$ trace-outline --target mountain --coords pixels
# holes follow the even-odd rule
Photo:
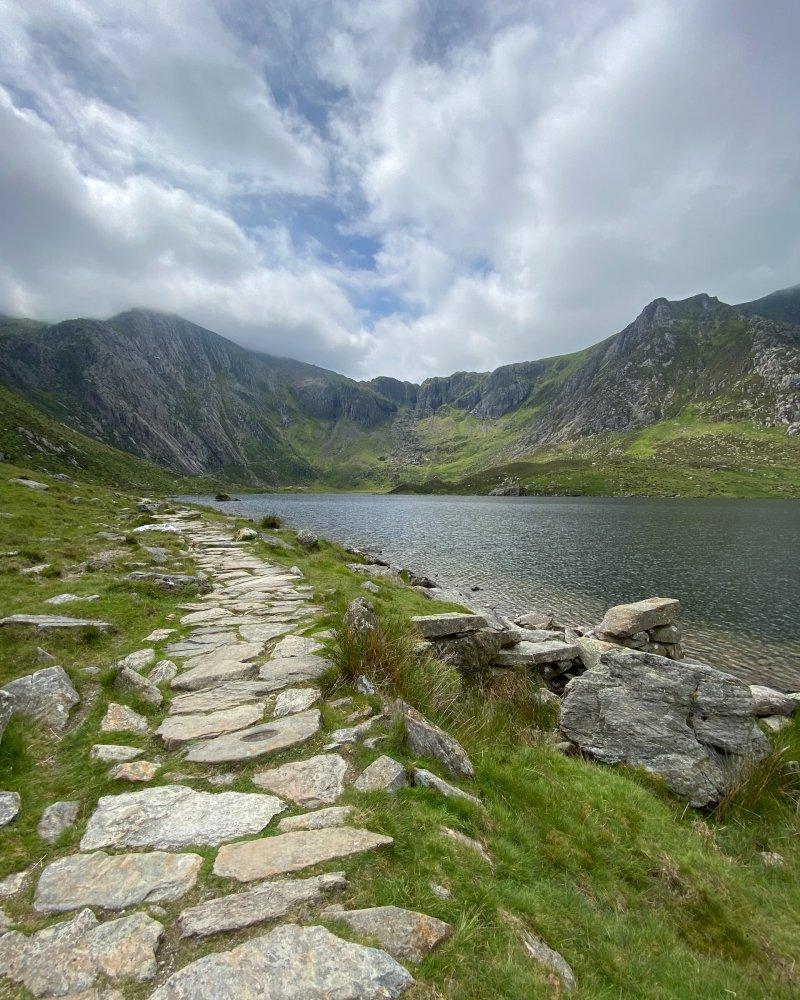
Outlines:
[[[589,348],[571,355],[507,365],[490,372],[460,372],[414,384],[384,376],[361,383],[315,366],[248,350],[179,317],[134,309],[106,321],[79,319],[50,325],[0,318],[0,382],[73,429],[185,475],[210,474],[249,485],[314,484],[342,487],[485,490],[510,475],[543,492],[682,492],[696,488],[725,492],[793,495],[800,483],[800,285],[749,303],[730,306],[705,293],[680,301],[656,299],[625,329]],[[614,482],[592,470],[618,467]],[[699,473],[678,474],[691,466]]]

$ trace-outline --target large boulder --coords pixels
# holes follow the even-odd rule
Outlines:
[[[62,731],[67,725],[70,711],[81,700],[64,669],[59,666],[51,666],[12,681],[5,685],[2,690],[14,700],[14,713],[35,719],[51,729]]]
[[[754,721],[754,702],[748,686],[737,678],[703,665],[689,665],[645,652],[621,650],[603,653],[597,665],[569,682],[559,715],[559,726],[566,737],[588,754],[605,763],[637,766],[662,777],[674,793],[697,808],[716,802],[730,786],[745,763],[765,757],[769,751],[769,742]]]
[[[680,609],[680,602],[676,599],[655,597],[633,603],[614,606],[607,610],[602,621],[597,627],[597,632],[615,636],[631,636],[653,629],[673,624]]]

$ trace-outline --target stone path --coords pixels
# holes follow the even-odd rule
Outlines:
[[[39,914],[64,913],[66,919],[32,935],[15,930],[0,937],[0,987],[10,980],[43,997],[90,991],[92,996],[125,996],[126,983],[152,982],[151,1000],[302,997],[395,998],[406,992],[414,980],[403,963],[417,962],[452,933],[449,926],[430,916],[390,906],[349,911],[329,898],[350,889],[344,872],[309,873],[308,868],[358,854],[392,850],[392,838],[351,824],[352,807],[334,804],[355,779],[348,757],[353,744],[371,736],[383,717],[354,713],[349,727],[326,734],[316,681],[330,668],[322,642],[303,633],[313,630],[320,612],[301,573],[268,563],[250,553],[248,542],[233,541],[231,528],[178,515],[155,519],[160,531],[177,527],[198,567],[212,582],[208,592],[181,607],[180,628],[156,630],[142,642],[168,641],[161,661],[149,646],[119,663],[128,691],[169,691],[158,726],[124,705],[110,704],[99,729],[121,735],[115,744],[95,744],[89,756],[120,768],[115,773],[146,784],[98,800],[76,854],[53,861],[37,874],[33,907]],[[172,785],[146,786],[156,767],[138,758],[142,751],[125,745],[124,733],[148,732],[174,764]],[[169,950],[174,939],[209,937],[251,928],[248,940],[219,938],[216,951],[177,969]],[[403,767],[383,756],[355,783],[358,789],[394,792],[407,783]],[[300,926],[291,919],[325,907],[324,919],[349,926],[349,935],[380,942],[380,949],[346,941],[322,926]],[[420,738],[447,750],[450,773],[469,776],[441,731],[418,724]],[[199,780],[214,787],[239,781],[243,773],[250,783],[247,791],[210,791],[193,787]],[[452,795],[469,795],[425,771],[427,785]],[[143,905],[152,909],[119,916],[113,912]],[[77,956],[70,967],[63,962],[66,954]],[[179,901],[170,910],[154,904]]]

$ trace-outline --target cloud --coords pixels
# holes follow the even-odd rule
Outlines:
[[[414,378],[556,354],[592,343],[622,327],[657,294],[678,297],[704,290],[736,302],[800,280],[800,135],[795,127],[800,11],[788,0],[757,10],[744,0],[693,5],[654,0],[608,0],[556,5],[523,0],[435,5],[417,0],[352,0],[321,3],[188,0],[126,4],[119,0],[0,0],[0,214],[0,310],[44,317],[110,313],[135,305],[174,310],[251,346],[312,361],[361,377],[382,373]]]

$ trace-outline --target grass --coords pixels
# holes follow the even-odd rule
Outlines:
[[[336,665],[324,680],[327,693],[354,698],[346,709],[322,708],[326,728],[344,726],[347,712],[380,702],[354,692],[351,679],[366,671],[378,685],[383,703],[399,695],[459,739],[475,763],[476,778],[462,787],[481,796],[485,809],[420,788],[403,789],[398,795],[345,793],[355,810],[353,822],[394,837],[393,848],[318,868],[346,870],[351,886],[340,900],[350,907],[393,904],[429,913],[453,925],[453,937],[413,970],[417,982],[410,1000],[486,1000],[551,997],[553,990],[521,944],[523,930],[533,930],[564,955],[576,972],[578,998],[795,998],[800,990],[800,851],[796,787],[790,763],[800,761],[800,726],[797,721],[775,738],[774,754],[713,812],[702,816],[672,799],[657,781],[629,770],[610,768],[554,750],[553,711],[541,708],[531,678],[511,671],[464,686],[457,669],[416,652],[409,615],[443,610],[400,581],[380,580],[373,601],[380,624],[374,636],[363,641],[338,629],[347,603],[364,593],[362,579],[346,569],[353,556],[324,541],[314,553],[295,546],[292,532],[276,529],[288,552],[259,539],[251,550],[276,563],[301,566],[324,613],[313,627],[335,629],[327,648]],[[130,742],[161,763],[156,785],[177,769],[200,781],[210,769],[188,764],[147,736],[98,733],[107,701],[120,700],[157,719],[161,713],[113,691],[114,660],[144,645],[142,638],[155,627],[174,626],[181,597],[131,585],[120,577],[137,562],[149,563],[140,535],[124,541],[140,518],[133,497],[94,485],[65,483],[38,472],[51,489],[39,494],[9,483],[11,477],[33,470],[0,465],[1,538],[0,574],[0,606],[18,611],[45,612],[44,598],[62,592],[100,595],[96,602],[64,606],[113,622],[115,632],[46,638],[26,631],[0,629],[0,660],[3,680],[36,670],[36,646],[45,645],[69,672],[83,700],[68,730],[60,737],[15,717],[0,744],[0,787],[21,792],[22,812],[3,832],[0,876],[75,851],[97,796],[130,789],[107,778],[107,766],[89,761],[88,750],[94,742]],[[179,941],[172,925],[181,909],[206,897],[242,888],[211,876],[212,850],[201,848],[205,866],[193,894],[166,906],[164,952],[172,968],[264,932],[263,926],[198,942]],[[43,807],[61,798],[81,801],[80,821],[53,847],[39,840],[35,828]],[[417,763],[447,777],[433,760],[415,760],[395,726],[375,749],[353,748],[354,771],[386,752],[410,768]],[[30,910],[34,880],[26,891],[2,905],[25,931],[66,919],[64,914],[39,920]],[[252,772],[298,757],[290,751],[236,769],[235,791],[252,791]],[[493,866],[441,835],[443,824],[481,841],[493,860]],[[116,566],[77,574],[77,569],[109,548],[121,552]],[[191,569],[178,540],[159,536],[176,566]],[[779,869],[763,865],[759,852],[778,851],[786,861]],[[20,569],[49,561],[55,575],[21,575]],[[150,995],[151,985],[124,986],[128,999]],[[322,734],[303,748],[309,754],[322,751]],[[452,897],[439,899],[431,884],[446,886]],[[121,541],[102,539],[100,531],[112,531]]]

